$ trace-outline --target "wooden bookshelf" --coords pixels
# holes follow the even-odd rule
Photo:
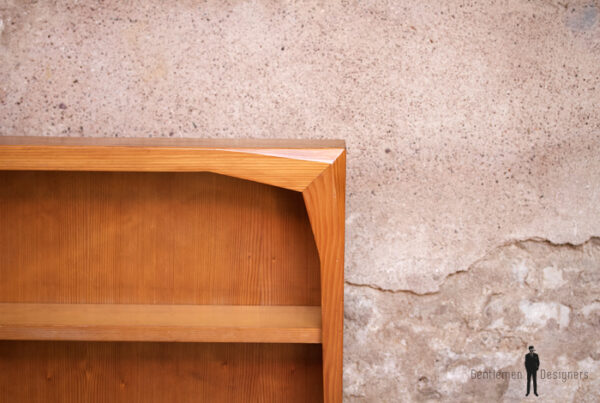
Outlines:
[[[56,138],[41,137],[0,137],[0,401],[77,401],[100,402],[231,401],[342,402],[342,372],[345,149],[342,141]]]

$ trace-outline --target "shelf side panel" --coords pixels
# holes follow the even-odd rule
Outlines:
[[[345,196],[345,152],[340,155],[338,159],[313,182],[303,193],[320,258],[321,276],[322,340],[323,360],[324,398],[326,403],[341,403],[343,394],[343,304],[344,282]]]

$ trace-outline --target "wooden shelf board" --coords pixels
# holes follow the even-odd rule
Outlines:
[[[91,341],[152,341],[175,342],[234,342],[257,343],[321,343],[321,308],[316,306],[194,305],[157,305],[109,304],[72,304],[0,303],[0,339],[9,340],[68,340]]]
[[[175,139],[128,139],[16,137],[0,137],[0,170],[101,171],[146,172],[210,172],[263,183],[296,191],[302,191],[344,152],[344,141],[261,141],[257,140],[239,141],[224,141],[189,139],[170,141]]]

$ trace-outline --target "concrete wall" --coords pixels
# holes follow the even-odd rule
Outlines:
[[[599,401],[600,391],[600,133],[600,4],[595,0],[561,2],[556,0],[355,2],[181,1],[92,2],[0,0],[0,135],[210,137],[344,138],[348,145],[348,172],[345,352],[344,392],[346,402],[421,401],[515,401],[525,396],[524,379],[472,380],[471,370],[521,371],[527,344],[534,344],[547,371],[588,371],[588,380],[539,380],[543,401]]]

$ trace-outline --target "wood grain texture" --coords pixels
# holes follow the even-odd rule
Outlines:
[[[3,171],[0,176],[0,302],[166,304],[284,305],[320,305],[319,258],[301,194],[256,183],[209,173],[143,173]]]
[[[342,402],[344,208],[345,198],[345,154],[343,142],[248,141],[133,139],[0,138],[0,302],[23,303],[272,305],[321,306],[321,345],[188,343],[0,342],[0,401],[272,401]]]
[[[343,377],[343,309],[344,275],[345,205],[345,152],[302,193],[304,197],[320,257],[321,267],[321,279],[322,297],[321,301],[323,328],[322,338],[324,393],[325,402],[332,403],[338,403],[342,401]]]
[[[321,343],[321,313],[319,307],[301,306],[156,305],[104,304],[40,304],[2,303],[0,307],[0,339],[9,340],[71,340],[94,341],[159,341],[178,342],[317,343]]]
[[[339,152],[337,148],[320,148],[306,149],[301,147],[303,143],[290,141],[277,145],[268,145],[263,142],[229,142],[238,145],[226,147],[223,141],[204,142],[190,139],[171,142],[141,139],[118,139],[106,139],[22,138],[17,137],[5,138],[0,137],[0,170],[132,171],[141,172],[211,172],[254,181],[301,192],[323,171]],[[264,148],[259,146],[256,144],[264,144]]]
[[[50,402],[73,403],[186,403],[190,402],[233,403],[263,402],[312,403],[323,401],[320,345],[311,344],[142,343],[0,341],[0,401],[9,403],[46,403]]]

